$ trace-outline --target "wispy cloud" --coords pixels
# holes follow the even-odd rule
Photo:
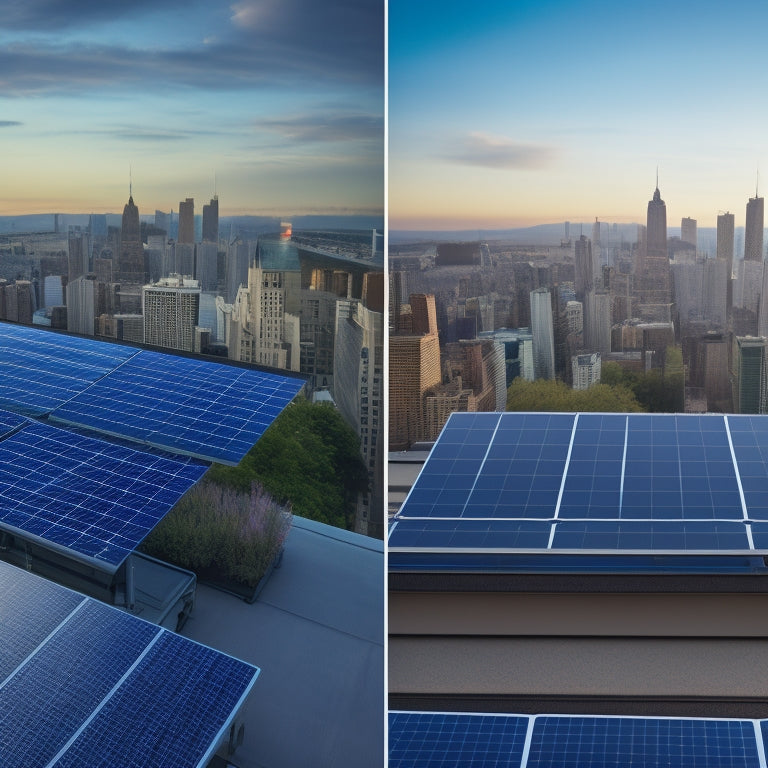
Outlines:
[[[557,149],[547,146],[521,143],[505,137],[494,136],[480,132],[474,132],[456,141],[441,157],[452,163],[505,170],[525,170],[546,168],[551,165],[557,154]]]
[[[383,139],[383,118],[375,115],[316,115],[313,114],[280,119],[268,119],[256,121],[255,127],[276,133],[288,140],[299,143],[351,141]]]
[[[24,124],[18,121],[4,120],[0,120],[0,128],[20,126]]]

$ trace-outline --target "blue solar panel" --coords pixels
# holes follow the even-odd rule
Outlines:
[[[531,546],[545,552],[576,550],[593,552],[750,553],[768,550],[768,417],[677,414],[482,414],[455,414],[450,418],[397,517],[389,536],[390,550],[467,549],[472,548],[523,550]],[[495,538],[494,531],[505,532],[516,529],[467,526],[466,520],[506,522],[540,520],[541,528],[518,527],[516,537]],[[547,525],[551,534],[545,544],[532,544],[531,531],[544,531]]]
[[[52,332],[26,326],[0,323],[0,407],[22,414],[36,416],[46,414],[82,391],[136,353],[136,349]]]
[[[128,556],[178,500],[206,471],[207,465],[195,460],[143,452],[31,421],[25,428],[0,443],[0,529],[34,535],[52,546],[65,548],[107,570],[113,570]]]
[[[160,766],[172,768],[198,765],[211,746],[217,742],[226,724],[218,714],[233,712],[253,679],[253,667],[237,660],[167,632],[162,635],[130,676],[82,732],[56,765],[60,768],[131,766]],[[181,736],[174,741],[148,737],[147,724],[151,724],[153,733],[172,732]],[[158,676],[158,670],[169,670],[168,674]]]
[[[142,351],[93,385],[87,391],[58,408],[52,415],[55,420],[86,427],[174,452],[236,465],[303,386],[302,380],[261,371],[154,352]]]
[[[4,768],[28,768],[32,766],[136,766],[159,765],[177,768],[206,764],[259,673],[258,669],[106,605],[51,584],[27,572],[0,562],[0,594],[26,594],[28,606],[26,613],[11,613],[2,623],[2,630],[21,637],[27,631],[38,636],[52,622],[48,612],[55,597],[68,609],[75,602],[74,608],[60,620],[61,608],[55,618],[58,623],[30,648],[24,659],[0,679],[0,762]]]
[[[645,768],[747,768],[765,764],[764,747],[757,741],[756,730],[760,726],[766,736],[766,722],[746,720],[539,715],[535,716],[412,712],[390,712],[389,717],[390,766],[401,768],[455,768],[472,765],[532,768],[627,768],[638,766]]]
[[[0,410],[0,440],[4,436],[9,434],[25,425],[28,421],[23,417],[10,412]]]
[[[540,716],[535,719],[527,768],[620,768],[632,766],[663,766],[671,768],[740,768],[760,765],[753,721],[720,720]]]
[[[461,768],[468,766],[483,768],[516,768],[521,765],[529,717],[401,712],[389,713],[389,747],[388,768]]]

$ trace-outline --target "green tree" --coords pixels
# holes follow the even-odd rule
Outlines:
[[[529,382],[519,377],[512,382],[507,392],[507,411],[570,411],[593,412],[637,412],[643,410],[630,390],[622,386],[610,386],[602,383],[593,386],[586,390],[575,390],[568,387],[565,383],[554,380],[540,380]]]
[[[214,465],[206,476],[210,481],[246,492],[253,480],[257,480],[278,503],[290,503],[295,514],[342,528],[350,528],[353,522],[355,500],[358,492],[368,488],[367,472],[360,454],[358,436],[331,404],[312,404],[303,398],[297,398],[280,415],[243,459],[237,467]]]

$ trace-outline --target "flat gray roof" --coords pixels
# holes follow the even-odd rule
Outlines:
[[[241,599],[205,586],[198,586],[195,609],[181,634],[259,666],[262,672],[245,707],[245,737],[231,761],[241,768],[276,768],[286,766],[383,766],[385,702],[384,667],[384,553],[381,541],[296,517],[287,540],[281,567],[275,570],[256,602],[249,605]]]

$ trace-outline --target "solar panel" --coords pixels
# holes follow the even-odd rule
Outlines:
[[[180,498],[206,472],[207,464],[191,459],[140,451],[36,422],[29,422],[25,428],[0,442],[0,529],[35,537],[47,546],[67,550],[92,565],[108,571],[115,570]]]
[[[30,416],[44,415],[84,390],[90,385],[137,353],[137,349],[52,332],[26,326],[0,323],[0,407]]]
[[[81,596],[0,561],[0,593],[26,595],[27,613],[10,613],[0,627],[0,632],[32,637],[25,655],[10,671],[4,667],[0,679],[0,763],[6,768],[28,768],[32,766],[131,766],[162,765],[171,768],[205,766],[260,672],[257,668],[86,597]],[[52,617],[49,610],[56,604],[58,613]]]
[[[485,716],[441,713],[391,712],[389,716],[389,741],[388,768],[462,768],[468,766],[483,768],[516,768],[521,765],[529,719],[523,716]]]
[[[22,427],[27,423],[27,419],[23,417],[7,411],[0,410],[0,439],[18,429]]]
[[[449,550],[469,552],[473,550],[533,552],[754,554],[768,552],[768,417],[676,414],[549,414],[497,413],[480,415],[452,413],[389,532],[390,563],[399,563],[398,555],[408,551]]]
[[[144,350],[52,413],[53,420],[93,429],[174,452],[236,465],[303,386],[302,380],[265,372]]]
[[[632,766],[665,766],[669,768],[744,768],[766,764],[763,743],[756,735],[760,728],[765,733],[766,721],[716,719],[538,715],[534,716],[416,712],[390,712],[389,718],[390,765],[439,768],[470,765],[518,766],[525,768],[620,768]]]

